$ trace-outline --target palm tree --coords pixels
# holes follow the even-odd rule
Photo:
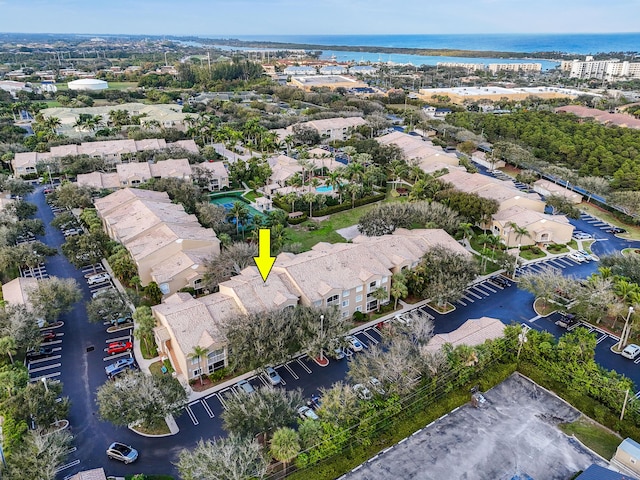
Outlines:
[[[394,310],[397,309],[397,304],[399,299],[408,296],[408,288],[406,284],[406,279],[403,273],[400,272],[393,275],[392,280],[390,291],[390,295],[394,298]]]
[[[340,169],[336,169],[335,171],[329,172],[325,180],[325,184],[332,187],[334,192],[337,191],[339,192],[339,203],[342,203],[341,194],[341,189],[340,191],[342,176],[342,172]]]
[[[236,225],[236,234],[239,235],[240,230],[240,223],[246,221],[249,216],[249,212],[247,207],[244,203],[240,201],[236,201],[231,208],[227,214],[229,218],[234,218]],[[244,227],[243,229],[243,238],[244,236]]]
[[[312,215],[312,210],[313,204],[316,199],[317,195],[312,192],[308,192],[303,195],[303,200],[309,204],[309,216],[311,219]]]
[[[17,354],[16,342],[14,338],[10,336],[5,336],[0,339],[0,355],[8,355],[12,364],[14,364],[13,355]]]
[[[458,227],[458,231],[462,233],[463,233],[463,239],[466,243],[467,237],[472,238],[474,234],[473,225],[474,224],[468,223],[460,223]]]
[[[291,212],[293,212],[295,208],[295,203],[298,198],[297,194],[293,192],[291,192],[286,194],[282,197],[284,201],[291,205]]]
[[[193,347],[192,353],[189,355],[193,358],[197,358],[200,369],[200,380],[202,386],[203,384],[203,380],[204,370],[202,367],[202,359],[207,357],[208,353],[208,349],[197,345]]]
[[[286,474],[288,463],[292,461],[300,452],[299,434],[296,431],[288,427],[282,427],[275,431],[272,439],[270,449],[271,455],[277,460],[283,463],[284,467],[284,474]]]
[[[521,227],[517,224],[514,222],[508,222],[507,225],[511,230],[510,233],[512,232],[515,233],[516,237],[516,241],[520,244],[520,240],[525,236],[531,238],[531,234],[529,232],[525,227]]]

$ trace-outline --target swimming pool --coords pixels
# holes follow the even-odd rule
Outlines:
[[[233,208],[234,203],[239,202],[243,203],[249,212],[249,216],[247,226],[251,224],[254,216],[263,217],[264,214],[248,204],[244,199],[238,196],[219,196],[210,199],[210,203],[222,206],[227,212]],[[235,224],[235,219],[231,219],[231,222]]]
[[[316,192],[321,193],[329,193],[333,192],[333,186],[328,186],[324,185],[326,186],[319,186],[315,188]]]

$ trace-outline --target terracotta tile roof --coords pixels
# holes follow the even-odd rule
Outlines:
[[[443,345],[447,343],[451,344],[455,347],[459,345],[477,346],[483,344],[485,341],[503,337],[505,325],[498,319],[487,317],[482,317],[477,319],[469,319],[457,329],[449,333],[443,334],[437,334],[431,339],[426,347],[427,351],[437,351],[441,349]]]

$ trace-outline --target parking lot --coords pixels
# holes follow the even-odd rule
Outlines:
[[[345,358],[340,360],[330,359],[330,368],[322,367],[306,355],[301,355],[282,364],[274,367],[282,380],[281,387],[290,390],[298,388],[302,390],[305,400],[319,393],[319,386],[329,386],[336,381],[343,380],[348,369],[348,363],[353,356],[361,353],[355,352],[350,348],[345,348]],[[226,401],[230,396],[239,397],[239,390],[236,384],[208,395],[187,405],[185,409],[187,415],[182,415],[176,419],[180,429],[183,425],[196,426],[207,426],[208,422],[220,415],[226,407]],[[367,348],[381,342],[381,333],[376,326],[371,326],[353,335]],[[260,388],[271,384],[265,373],[248,378],[249,382],[254,389]]]
[[[557,428],[558,423],[575,421],[580,415],[578,411],[521,376],[516,374],[483,395],[487,401],[479,409],[467,404],[455,410],[377,455],[340,479],[358,480],[412,478],[424,480],[459,479],[498,479],[527,478],[563,480],[594,463],[605,466],[605,462]]]

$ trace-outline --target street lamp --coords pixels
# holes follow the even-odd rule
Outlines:
[[[320,317],[320,334],[321,340],[323,337],[323,326],[324,314],[321,314]],[[320,356],[320,360],[324,362],[324,358],[323,349],[321,345]]]
[[[629,321],[632,313],[634,312],[634,308],[631,306],[629,306],[627,315],[625,320],[625,324],[618,345],[618,350],[622,350],[626,344],[630,333]]]

